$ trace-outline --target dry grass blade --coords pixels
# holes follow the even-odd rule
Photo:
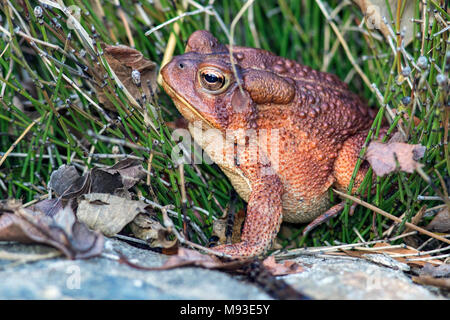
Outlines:
[[[377,213],[382,215],[398,223],[402,223],[402,219],[392,215],[360,199],[337,190],[333,189],[333,191],[344,198],[351,200],[363,206],[372,210]],[[450,244],[450,240],[424,229],[417,226],[408,222],[405,222],[405,225],[411,229],[415,230],[421,233],[446,243]]]
[[[39,119],[36,120],[31,122],[27,127],[17,139],[10,147],[5,154],[1,156],[0,161],[0,168],[8,156],[14,149],[17,145],[25,136],[39,120]]]

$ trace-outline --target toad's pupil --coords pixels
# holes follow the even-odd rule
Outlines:
[[[222,82],[222,78],[220,78],[215,75],[211,73],[206,73],[208,74],[204,74],[204,76],[205,80],[209,83],[213,83]]]

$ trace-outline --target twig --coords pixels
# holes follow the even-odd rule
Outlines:
[[[384,216],[398,223],[402,223],[402,219],[401,219],[386,212],[360,199],[337,190],[333,189],[334,192],[343,197],[351,200],[365,207],[370,209],[375,212]],[[408,227],[421,233],[446,243],[450,244],[450,240],[438,235],[434,233],[419,227],[411,223],[405,222],[404,224]]]
[[[418,197],[417,195],[417,200],[422,201],[429,201],[442,200],[442,198],[438,196],[423,196],[419,195]],[[450,197],[449,198],[450,200]]]
[[[450,257],[450,254],[443,254],[445,255],[431,256],[432,257],[418,258],[406,259],[406,261],[425,261],[441,259],[445,258]]]
[[[92,130],[88,130],[87,133],[90,136],[102,141],[114,144],[125,146],[131,148],[148,152],[150,152],[149,148],[138,145],[125,140],[114,138],[112,138],[96,134]]]

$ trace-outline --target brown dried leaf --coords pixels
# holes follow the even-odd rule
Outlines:
[[[391,35],[388,28],[384,22],[383,17],[385,17],[386,21],[390,22],[389,10],[385,0],[354,0],[364,14],[368,28],[380,30],[386,39]],[[403,41],[403,43],[406,47],[414,38],[414,23],[410,20],[414,18],[415,10],[415,1],[406,1],[405,7],[401,19],[400,31],[406,30]],[[388,0],[390,7],[395,19],[396,12],[399,1],[395,0]]]
[[[209,269],[214,269],[230,271],[235,271],[248,264],[252,260],[234,260],[227,262],[223,262],[217,257],[199,253],[196,251],[180,247],[177,254],[172,256],[160,267],[147,267],[138,265],[130,261],[120,253],[121,257],[120,262],[124,263],[132,267],[143,270],[148,270],[152,271],[159,270],[166,270],[189,266],[198,267]]]
[[[383,176],[399,169],[406,172],[411,173],[422,164],[418,163],[417,160],[423,157],[426,147],[419,144],[408,144],[399,142],[383,143],[377,141],[373,141],[369,144],[366,155],[366,158],[371,165],[374,171],[377,176]],[[396,165],[398,160],[398,166]]]
[[[444,208],[440,210],[430,223],[428,225],[426,229],[431,231],[445,233],[450,231],[450,215],[449,211],[447,207],[444,207]]]
[[[60,206],[56,212],[54,209],[51,216],[45,212],[23,208],[17,203],[11,201],[0,206],[0,241],[17,241],[25,243],[41,243],[50,245],[58,249],[71,259],[78,259],[87,258],[99,255],[103,249],[104,239],[102,235],[98,233],[90,231],[86,226],[77,220],[71,208],[70,204],[64,207]],[[48,208],[52,207],[47,203],[43,208]],[[59,200],[54,199],[55,202]]]
[[[161,225],[157,218],[154,214],[146,215],[148,214],[138,214],[135,218],[130,224],[131,230],[136,237],[145,241],[153,248],[158,248],[171,249],[177,246],[178,242],[177,238],[170,240],[169,237],[172,233],[169,232],[165,227]]]
[[[104,51],[104,56],[109,65],[125,87],[132,96],[137,99],[141,99],[141,94],[137,85],[133,81],[131,75],[133,70],[136,70],[140,72],[141,84],[141,89],[148,99],[158,90],[157,79],[157,64],[145,58],[142,53],[135,49],[122,45],[113,46],[104,44],[101,45]],[[98,88],[97,93],[100,104],[101,103],[108,109],[114,111],[116,110],[115,106],[109,100],[102,90]]]
[[[189,249],[183,248],[178,248],[178,254],[170,257],[164,264],[162,267],[169,269],[185,266],[192,266],[203,267],[209,269],[220,269],[225,264],[220,259],[214,256],[203,254],[197,251]]]
[[[119,232],[129,223],[134,220],[138,214],[145,211],[146,204],[142,202],[133,200],[129,200],[109,194],[101,193],[91,193],[83,195],[84,200],[79,203],[77,214],[78,219],[86,224],[90,229],[97,230],[106,236],[112,237]]]
[[[263,262],[264,267],[274,276],[278,276],[290,274],[299,273],[304,271],[304,268],[301,266],[296,262],[291,260],[287,260],[283,261],[283,264],[277,263],[274,256],[268,256]]]

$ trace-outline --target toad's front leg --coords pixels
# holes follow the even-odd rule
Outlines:
[[[214,250],[236,257],[248,257],[262,255],[271,247],[272,243],[278,232],[282,221],[282,201],[283,185],[277,175],[267,175],[261,177],[257,180],[252,182],[252,188],[248,203],[247,212],[243,230],[241,236],[241,242],[229,245],[221,245],[214,248]]]

